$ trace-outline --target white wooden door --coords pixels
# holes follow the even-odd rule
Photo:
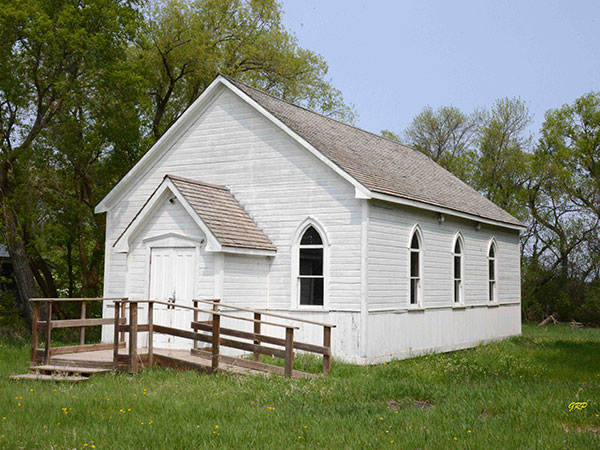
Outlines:
[[[150,273],[149,298],[166,302],[173,302],[177,305],[193,306],[192,300],[194,296],[196,253],[195,247],[175,247],[173,248],[152,248],[150,258]],[[180,329],[191,330],[190,324],[193,318],[192,311],[179,308],[170,309],[164,305],[155,305],[154,323]],[[193,343],[189,340],[157,333],[154,337],[154,346],[158,348],[162,347],[171,348],[190,348]]]

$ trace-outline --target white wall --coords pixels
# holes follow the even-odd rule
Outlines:
[[[380,202],[371,202],[369,209],[367,278],[368,282],[367,361],[371,363],[409,356],[429,351],[446,351],[472,346],[484,341],[519,334],[521,330],[520,305],[520,256],[518,232],[483,224],[478,232],[471,221],[446,216],[444,222],[439,224],[436,213]],[[423,239],[422,308],[416,311],[410,309],[408,284],[409,240],[416,223],[420,226]],[[453,245],[456,234],[460,231],[464,239],[463,259],[464,308],[455,308],[453,296]],[[498,306],[492,306],[488,300],[488,246],[493,236],[497,244],[497,282]]]
[[[424,307],[449,306],[453,305],[453,244],[456,233],[460,230],[464,239],[464,289],[466,305],[486,304],[488,300],[488,273],[487,254],[490,238],[495,238],[497,245],[497,290],[500,303],[520,301],[520,257],[518,232],[483,224],[477,232],[472,221],[446,216],[445,221],[439,225],[436,213],[380,202],[373,202],[370,206],[368,241],[368,301],[370,310],[385,308],[405,308],[408,304],[408,279],[409,241],[414,225],[419,224],[423,234],[423,267],[422,282]]]

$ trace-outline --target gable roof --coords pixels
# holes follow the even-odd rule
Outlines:
[[[122,196],[142,171],[146,170],[179,139],[225,86],[257,110],[346,180],[355,186],[357,198],[371,198],[404,204],[516,229],[525,229],[524,224],[420,152],[407,146],[327,117],[275,97],[220,74],[184,113],[101,201],[95,208],[95,212],[105,212]]]
[[[232,195],[228,188],[167,174],[112,246],[121,247],[126,251],[129,238],[134,235],[144,222],[145,218],[151,215],[167,190],[176,196],[190,213],[207,236],[209,243],[206,250],[246,253],[244,250],[258,251],[267,254],[275,253],[277,249]]]
[[[282,100],[231,78],[224,77],[231,83],[308,142],[334,163],[371,191],[425,203],[517,226],[524,226],[521,222],[419,151],[394,141],[327,117],[307,109]]]
[[[170,179],[223,246],[242,248],[269,250],[276,251],[276,247],[256,224],[233,196],[227,187],[217,185],[213,185],[171,175],[165,175]]]

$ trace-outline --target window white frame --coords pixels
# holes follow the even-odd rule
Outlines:
[[[486,271],[488,282],[488,303],[498,303],[498,290],[497,286],[498,276],[497,278],[498,270],[498,247],[495,238],[491,238],[489,242],[487,252],[487,264]],[[490,256],[490,253],[493,249],[493,256]]]
[[[417,224],[412,228],[407,245],[408,255],[407,273],[408,277],[407,303],[409,308],[418,308],[422,307],[423,289],[423,269],[424,241],[422,231],[419,225]],[[412,273],[412,256],[414,252],[418,255],[418,266],[417,264],[418,275],[414,276]],[[411,245],[414,236],[416,236],[420,247],[417,249],[413,249]],[[411,303],[413,284],[416,290],[415,301]]]
[[[318,220],[313,217],[308,217],[298,226],[291,239],[292,244],[291,251],[291,303],[290,307],[293,309],[312,310],[329,310],[329,269],[330,245],[327,232],[325,228]],[[300,249],[311,248],[323,248],[323,305],[300,305],[300,279],[304,277],[300,275]],[[319,233],[323,245],[313,246],[300,245],[300,242],[307,229],[312,226]],[[315,278],[313,275],[308,277]]]
[[[464,305],[464,266],[465,250],[464,239],[460,231],[456,233],[451,249],[452,253],[452,299],[453,305]],[[458,258],[459,270],[459,277],[456,277],[456,258]],[[457,243],[461,249],[459,253],[456,252]]]

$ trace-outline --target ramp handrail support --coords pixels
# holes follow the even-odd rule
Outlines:
[[[194,340],[194,350],[198,350],[197,341],[203,341],[211,343],[211,368],[213,372],[218,370],[220,358],[220,345],[239,349],[252,351],[254,362],[259,366],[259,354],[269,354],[273,356],[283,357],[285,361],[284,372],[285,377],[292,377],[293,371],[294,347],[309,351],[317,351],[323,355],[323,373],[327,374],[330,370],[331,329],[334,325],[299,319],[289,316],[281,315],[229,305],[222,305],[218,299],[205,300],[193,299],[194,307],[155,300],[141,300],[115,299],[113,368],[117,368],[119,358],[117,337],[119,333],[129,332],[129,352],[127,360],[129,373],[138,371],[137,338],[137,332],[149,332],[148,349],[148,359],[151,366],[153,359],[153,333],[162,333]],[[155,304],[165,305],[170,309],[180,308],[194,311],[194,319],[192,325],[195,330],[200,330],[211,333],[211,337],[195,332],[191,332],[157,325],[153,323],[153,310]],[[262,314],[323,326],[323,347],[294,342],[294,331],[300,328],[297,326],[262,320]],[[245,332],[221,328],[221,317],[254,323],[254,333],[249,335]],[[261,334],[261,324],[285,328],[285,340],[275,338]],[[253,318],[240,317],[218,311],[219,306],[225,306],[242,311],[253,313]],[[139,303],[148,303],[148,324],[138,325],[138,307]],[[237,337],[253,339],[253,344],[248,344],[234,340],[221,338],[221,329],[226,334]],[[124,305],[129,303],[129,325],[123,325],[122,320],[125,310]],[[212,316],[211,322],[198,322],[198,313],[206,313]],[[263,340],[268,343],[284,346],[284,351],[260,345]],[[211,310],[197,308],[198,302],[207,303],[213,306]]]

